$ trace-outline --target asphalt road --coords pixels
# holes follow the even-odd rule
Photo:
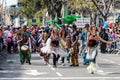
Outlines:
[[[79,59],[79,67],[69,67],[70,63],[67,63],[67,61],[65,61],[65,66],[63,66],[59,63],[62,61],[59,61],[57,69],[52,66],[52,57],[50,60],[50,64],[46,65],[42,58],[37,54],[33,53],[35,54],[32,54],[31,65],[30,65],[26,63],[23,65],[20,64],[19,59],[19,55],[17,54],[10,54],[5,56],[7,57],[1,58],[0,59],[0,68],[4,69],[2,70],[0,70],[0,80],[61,80],[59,79],[64,80],[120,80],[120,55],[110,54],[99,54],[97,58],[97,72],[94,74],[89,74],[86,68],[87,68],[87,65],[84,65],[83,66],[81,56]]]

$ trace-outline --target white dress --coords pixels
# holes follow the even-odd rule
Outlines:
[[[48,38],[48,39],[45,46],[41,48],[41,52],[48,54],[52,54],[53,53],[57,55],[59,54],[61,57],[65,57],[67,54],[65,50],[66,49],[63,49],[59,47],[51,47],[51,38]]]
[[[41,52],[49,54],[53,53],[52,52],[50,44],[51,44],[51,39],[49,37],[48,39],[45,46],[41,48]]]

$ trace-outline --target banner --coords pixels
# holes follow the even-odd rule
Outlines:
[[[78,18],[77,17],[76,22],[77,27],[82,28],[84,28],[85,24],[90,24],[90,18]]]

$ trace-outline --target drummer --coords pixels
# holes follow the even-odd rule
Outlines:
[[[26,49],[26,52],[21,49],[21,47],[25,45],[28,46],[29,44],[29,37],[26,36],[28,35],[24,34],[26,33],[22,31],[24,30],[19,30],[18,33],[17,39],[18,47],[20,55],[20,60],[21,64],[25,64],[24,63],[26,59],[26,63],[27,61],[30,65],[31,64],[30,60],[31,56],[29,48],[27,51]]]

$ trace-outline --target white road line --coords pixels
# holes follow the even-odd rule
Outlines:
[[[53,65],[48,64],[49,67],[54,71],[55,71],[58,76],[60,77],[64,76],[59,72],[57,72],[54,70],[56,69],[51,66]]]
[[[108,62],[118,64],[115,62],[107,59],[103,59],[103,60]]]
[[[103,60],[111,63],[116,64],[120,66],[120,64],[118,64],[118,63],[107,59],[103,59]]]
[[[3,74],[1,73],[5,74],[3,73],[8,74],[19,74],[20,73],[28,75],[36,76],[46,74],[48,74],[48,72],[40,72],[37,70],[1,70],[0,73]]]
[[[84,80],[82,79],[91,80],[97,79],[100,80],[107,80],[105,79],[110,80],[120,80],[120,77],[48,77],[40,78],[42,77],[34,78],[21,78],[18,77],[14,78],[0,78],[0,80],[54,80],[52,79],[57,80],[61,80],[59,79],[64,80]]]
[[[55,68],[51,67],[53,66],[49,64],[48,65],[54,72],[55,70]]]
[[[57,72],[56,73],[57,75],[61,77],[63,75],[61,73]]]
[[[51,67],[52,70],[55,71],[55,68]]]
[[[50,66],[52,65],[48,64],[49,67],[52,67]]]
[[[111,61],[109,62],[111,63],[115,63],[117,62]]]

